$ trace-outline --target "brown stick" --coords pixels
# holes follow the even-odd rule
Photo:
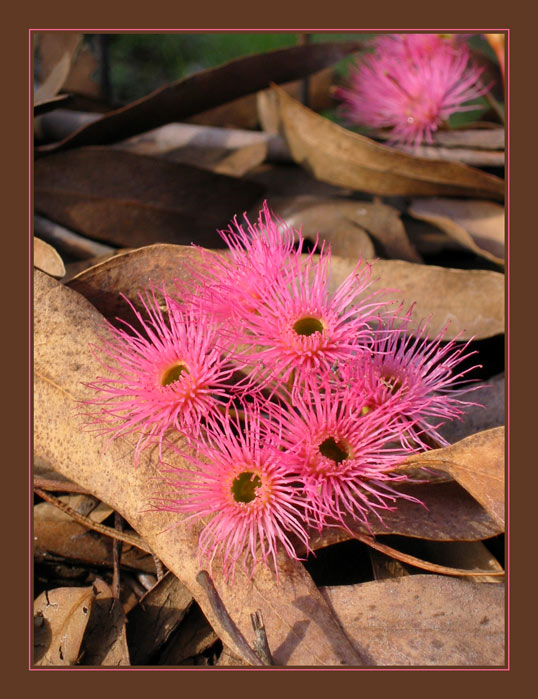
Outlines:
[[[268,643],[267,637],[261,610],[257,610],[256,612],[251,614],[251,620],[255,633],[254,650],[265,665],[274,665],[274,664]]]
[[[389,546],[377,542],[374,538],[367,535],[362,535],[357,533],[353,533],[354,538],[379,551],[397,560],[434,573],[457,576],[503,576],[505,571],[477,570],[459,569],[428,562],[408,554],[396,550]]]
[[[204,590],[207,596],[214,613],[222,627],[231,638],[245,660],[250,664],[256,666],[262,666],[265,664],[258,656],[250,646],[228,613],[207,571],[201,570],[196,577],[197,581]]]
[[[123,532],[119,532],[115,529],[99,523],[79,513],[61,500],[41,489],[34,487],[34,492],[43,499],[69,515],[73,519],[88,528],[98,532],[104,535],[131,545],[136,547],[152,555],[153,553],[151,549],[138,534]]]

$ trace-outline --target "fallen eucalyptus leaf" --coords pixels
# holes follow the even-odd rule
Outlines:
[[[50,245],[39,238],[34,236],[33,241],[33,263],[35,267],[52,276],[58,278],[62,278],[66,273],[63,261],[57,251]]]
[[[500,265],[504,265],[504,242],[505,232],[504,207],[493,202],[483,201],[433,198],[413,200],[408,210],[410,215],[435,225],[466,248]]]
[[[147,664],[151,661],[152,657],[168,639],[181,622],[191,605],[193,598],[187,588],[171,573],[167,573],[156,585],[143,596],[138,605],[129,612],[128,619],[128,636],[133,665]]]
[[[505,497],[505,485],[504,481],[505,459],[504,427],[496,427],[470,436],[451,446],[426,452],[409,458],[400,470],[405,470],[407,465],[414,469],[418,465],[447,472],[475,498],[487,511],[499,525],[504,527]]]
[[[109,586],[102,579],[97,578],[93,584],[94,598],[91,614],[82,644],[83,654],[80,664],[85,665],[110,666],[114,667],[130,665],[129,653],[126,635],[126,618],[119,601],[115,599]]]
[[[503,373],[478,385],[480,390],[470,390],[460,396],[460,400],[466,400],[480,404],[466,407],[464,418],[460,420],[454,420],[441,426],[438,431],[448,442],[453,443],[471,435],[495,427],[499,427],[505,424],[505,377]]]
[[[118,246],[134,247],[153,242],[196,242],[203,245],[219,246],[220,238],[215,230],[226,225],[237,211],[242,211],[259,199],[262,189],[253,183],[162,159],[109,148],[87,147],[64,153],[55,154],[37,161],[35,165],[34,198],[37,211],[59,223],[89,237],[114,243]]]
[[[502,666],[505,662],[504,639],[504,589],[502,585],[480,584],[432,575],[413,575],[390,580],[370,582],[358,585],[321,588],[322,592],[335,611],[346,633],[352,640],[356,649],[370,666]]]
[[[218,638],[197,604],[193,603],[178,628],[170,639],[159,659],[159,665],[171,665],[188,664],[189,659],[193,658],[206,650],[218,640]]]
[[[436,541],[476,541],[490,538],[502,533],[503,528],[457,483],[451,481],[442,483],[407,484],[399,486],[398,490],[417,499],[419,503],[403,499],[399,500],[397,508],[383,513],[383,521],[372,518],[370,533],[363,525],[350,519],[346,519],[347,530],[342,528],[327,528],[321,532],[313,531],[310,537],[310,546],[315,550],[353,538],[353,533],[359,535],[372,534],[376,536],[390,534]]]
[[[412,262],[421,262],[421,258],[409,240],[397,210],[379,201],[366,202],[337,199],[321,200],[317,197],[298,197],[274,203],[276,213],[283,218],[288,225],[302,230],[304,236],[314,239],[317,233],[330,244],[333,254],[356,261],[361,257],[374,258],[374,250],[358,246],[350,249],[345,247],[345,236],[351,240],[357,235],[356,230],[364,230],[378,243],[386,257],[405,260]]]
[[[89,619],[94,597],[92,588],[67,587],[43,592],[34,602],[34,661],[36,666],[63,666],[77,664],[81,643]]]
[[[320,180],[339,186],[381,195],[427,196],[442,195],[490,198],[503,200],[504,194],[504,183],[502,179],[459,163],[423,159],[401,152],[343,128],[331,121],[322,117],[293,99],[278,87],[273,87],[278,96],[280,112],[280,131],[285,138],[294,160]]]
[[[103,452],[105,440],[81,428],[80,401],[90,396],[90,390],[83,384],[99,374],[100,366],[87,347],[104,331],[104,318],[80,295],[36,270],[34,347],[35,351],[35,446],[38,453],[67,477],[82,485],[121,514],[147,543],[159,558],[189,589],[223,642],[234,648],[234,644],[214,614],[205,592],[196,581],[199,567],[196,556],[201,523],[186,528],[177,515],[150,508],[153,497],[167,497],[166,486],[157,478],[157,454],[150,451],[143,452],[137,469],[133,463],[134,441],[125,437],[113,440]],[[257,609],[262,611],[270,647],[276,663],[282,665],[360,665],[360,658],[353,650],[304,567],[279,552],[277,558],[279,581],[277,585],[274,572],[264,567],[257,568],[251,580],[239,566],[232,585],[224,583],[218,560],[213,567],[214,582],[229,614],[249,642],[253,637],[250,614]]]
[[[448,325],[445,340],[452,339],[461,332],[460,339],[481,339],[504,333],[504,275],[494,271],[453,269],[428,265],[420,265],[398,260],[376,260],[372,272],[372,290],[386,288],[398,290],[391,297],[405,302],[406,307],[416,302],[412,315],[412,323],[416,324],[432,315],[427,331],[429,337],[434,338]],[[356,262],[334,256],[331,265],[331,288],[335,289],[352,271]]]

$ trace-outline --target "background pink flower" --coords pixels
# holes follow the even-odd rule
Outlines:
[[[362,56],[350,74],[348,86],[337,91],[337,96],[344,101],[343,113],[350,123],[359,124],[376,129],[389,128],[392,142],[418,145],[423,141],[432,143],[432,135],[453,113],[477,109],[468,103],[485,94],[490,86],[481,85],[480,77],[483,70],[472,62],[467,44],[456,37],[437,34],[401,34],[383,36],[373,41],[374,52]]]

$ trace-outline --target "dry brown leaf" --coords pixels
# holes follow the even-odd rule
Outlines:
[[[398,290],[391,297],[405,302],[406,307],[415,302],[412,319],[414,326],[432,314],[427,333],[430,338],[434,338],[448,325],[445,339],[451,339],[461,332],[460,339],[481,339],[504,333],[504,274],[486,270],[468,270],[444,268],[431,265],[420,265],[398,260],[377,260],[373,266],[371,290],[386,288]],[[331,288],[335,289],[351,272],[355,266],[356,262],[334,256],[331,265]]]
[[[93,591],[95,596],[90,617],[82,645],[83,654],[80,663],[82,665],[110,666],[114,667],[130,665],[129,653],[126,635],[126,619],[119,601],[115,599],[109,586],[102,579],[97,578],[93,584]]]
[[[361,257],[370,258],[376,257],[370,242],[370,250],[362,244],[357,233],[364,230],[378,243],[384,256],[414,262],[421,262],[421,258],[409,240],[397,210],[393,207],[384,204],[380,201],[366,202],[337,199],[323,199],[311,197],[297,197],[286,200],[276,200],[273,206],[275,210],[289,225],[302,230],[303,236],[314,239],[318,232],[321,238],[330,243],[333,254],[355,260]]]
[[[403,470],[408,466],[415,469],[418,465],[447,472],[479,502],[500,526],[504,527],[505,514],[505,454],[504,427],[497,427],[470,436],[449,447],[438,449],[414,456],[406,461]]]
[[[64,513],[51,505],[46,509],[39,504],[34,511],[34,526],[33,535],[35,560],[44,562],[57,560],[58,557],[97,566],[104,566],[111,567],[113,563],[112,546],[112,539],[90,531],[82,525],[72,520],[66,521]],[[155,573],[155,564],[151,556],[137,548],[124,544],[122,548],[121,566],[127,569],[143,571],[150,573]]]
[[[466,408],[464,418],[460,420],[454,420],[446,423],[439,428],[439,432],[450,444],[476,433],[495,427],[499,427],[505,424],[505,375],[501,374],[477,385],[481,388],[477,391],[471,390],[461,395],[459,399],[477,403]]]
[[[193,598],[190,592],[179,580],[176,576],[169,572],[150,590],[141,599],[138,605],[129,612],[128,619],[128,636],[132,662],[137,665],[150,663],[152,657],[165,643],[179,625],[192,604]]]
[[[381,195],[427,196],[438,195],[491,198],[502,200],[504,196],[504,182],[500,178],[459,163],[422,159],[403,153],[345,129],[313,112],[275,86],[280,108],[280,131],[285,138],[294,160],[318,179],[340,186]]]
[[[395,260],[377,260],[373,266],[372,289],[390,288],[400,290],[392,296],[409,304],[416,301],[412,319],[416,323],[432,314],[428,332],[433,338],[449,323],[446,340],[462,332],[461,339],[484,338],[504,332],[504,275],[496,272],[480,270],[460,270],[421,265]],[[128,316],[128,305],[119,295],[123,293],[132,300],[153,281],[159,286],[163,283],[170,285],[176,277],[188,280],[190,267],[195,266],[201,253],[192,247],[158,244],[118,255],[82,272],[69,281],[69,286],[83,294],[109,319]],[[331,263],[331,290],[335,289],[355,268],[356,261],[333,256]]]
[[[42,158],[35,163],[34,197],[36,210],[60,224],[95,239],[108,241],[120,246],[134,247],[154,242],[196,242],[203,245],[218,247],[222,242],[216,231],[221,227],[226,227],[237,211],[242,211],[258,200],[263,190],[253,183],[166,160],[109,148],[87,147]]]
[[[34,602],[34,664],[40,666],[63,666],[76,664],[79,656],[79,652],[83,636],[89,619],[94,597],[92,588],[67,587],[43,592]]]
[[[368,665],[384,666],[501,666],[505,663],[504,642],[504,587],[500,585],[480,584],[432,575],[414,575],[390,580],[370,582],[358,585],[322,588],[322,592],[335,611],[346,633],[352,640],[356,649]]]
[[[435,225],[466,248],[500,265],[504,265],[505,233],[504,207],[493,202],[484,201],[430,198],[413,200],[408,210],[410,215]]]
[[[34,236],[33,241],[33,262],[34,266],[52,276],[58,278],[62,278],[66,272],[63,261],[57,251],[50,245],[41,239]]]
[[[120,513],[144,539],[161,560],[190,590],[221,639],[234,649],[234,643],[213,613],[205,592],[195,580],[199,569],[196,557],[200,524],[187,529],[173,513],[150,510],[151,497],[168,495],[156,479],[156,454],[144,453],[137,468],[133,464],[134,443],[125,438],[115,440],[103,454],[104,439],[81,429],[77,402],[91,395],[83,383],[97,376],[101,367],[87,348],[104,329],[102,316],[81,296],[36,270],[35,303],[35,425],[34,432],[36,452],[69,478],[81,484]],[[260,566],[250,581],[241,569],[237,569],[233,585],[224,584],[218,561],[214,566],[214,582],[228,612],[245,637],[252,642],[253,636],[250,613],[258,609],[262,611],[270,647],[278,665],[323,665],[360,664],[360,659],[353,650],[304,567],[278,552],[279,585],[272,570]]]
[[[259,165],[265,160],[267,153],[267,144],[259,143],[245,146],[236,150],[222,158],[211,168],[213,172],[236,177],[241,177]]]
[[[82,38],[82,34],[78,32],[52,31],[50,32],[39,32],[38,40],[41,80],[41,84],[34,94],[34,103],[40,103],[55,96],[62,88],[69,74],[74,56]]]
[[[505,146],[505,129],[497,126],[490,122],[479,122],[472,128],[440,129],[432,134],[432,144],[435,146],[444,146],[452,148],[459,148],[487,150],[503,150]],[[385,140],[389,140],[392,137],[389,131],[378,130],[374,132],[376,136]]]
[[[417,499],[419,503],[404,499],[399,500],[397,509],[383,513],[383,523],[372,518],[369,531],[357,522],[353,522],[350,517],[346,522],[347,530],[339,528],[328,528],[320,532],[312,532],[309,545],[315,550],[337,543],[349,540],[353,533],[363,536],[371,533],[376,536],[390,534],[436,541],[476,541],[490,538],[502,533],[503,527],[490,517],[484,508],[460,486],[454,482],[399,485],[400,491]]]
[[[460,163],[475,167],[504,167],[506,158],[504,151],[484,150],[472,148],[463,148],[421,145],[417,147],[399,144],[391,146],[396,150],[426,160]]]
[[[206,650],[218,640],[218,638],[197,604],[193,603],[185,617],[165,648],[159,659],[159,665],[171,665],[188,664],[189,659],[193,658]]]

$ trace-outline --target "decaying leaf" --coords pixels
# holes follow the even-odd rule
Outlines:
[[[323,199],[311,197],[297,197],[286,200],[276,200],[274,204],[275,212],[284,219],[288,225],[301,229],[303,236],[314,239],[319,232],[321,238],[330,243],[333,254],[357,261],[360,257],[371,258],[375,257],[374,250],[370,242],[370,249],[360,242],[359,232],[363,230],[369,234],[378,245],[381,254],[387,257],[421,263],[421,258],[409,240],[397,210],[393,207],[384,204],[380,201],[367,202],[337,199]]]
[[[501,666],[505,664],[504,637],[504,589],[502,585],[480,584],[434,575],[414,575],[390,580],[370,582],[358,585],[321,588],[322,592],[335,611],[343,627],[368,666]]]
[[[412,468],[419,465],[447,472],[465,488],[487,511],[498,524],[504,527],[505,498],[505,456],[504,427],[496,427],[470,436],[449,447],[431,451],[416,455],[407,460],[406,464]]]
[[[34,94],[34,102],[39,103],[56,95],[62,88],[68,77],[75,54],[82,39],[82,34],[78,32],[41,32],[37,33],[41,79],[41,84]]]
[[[85,126],[58,143],[40,147],[36,150],[43,152],[84,145],[108,144],[157,127],[170,122],[179,121],[242,96],[267,87],[271,81],[279,83],[297,79],[318,71],[338,61],[361,46],[359,42],[328,42],[276,50],[244,57],[214,68],[198,72],[184,79],[155,91],[146,97],[104,115],[101,119]]]
[[[128,617],[129,624],[128,629],[129,644],[132,649],[131,655],[133,664],[147,664],[151,659],[153,654],[159,650],[165,643],[181,622],[191,605],[193,599],[191,594],[175,575],[167,573],[157,584],[142,597],[138,605],[131,610]]]
[[[313,531],[309,543],[314,550],[349,539],[355,531],[358,535],[372,534],[376,535],[393,534],[436,541],[475,541],[489,538],[501,534],[504,528],[485,511],[461,486],[453,482],[439,483],[411,484],[400,485],[399,490],[403,493],[416,498],[419,502],[402,499],[398,501],[398,507],[391,511],[383,512],[383,522],[372,518],[370,531],[350,518],[346,519],[348,530],[336,528],[328,528],[319,533]]]
[[[466,407],[464,418],[446,423],[439,428],[439,432],[450,444],[476,433],[495,427],[499,427],[505,424],[505,377],[503,373],[479,384],[479,390],[470,390],[461,396],[461,400],[471,401],[479,404]]]
[[[92,238],[108,241],[120,246],[135,247],[152,242],[195,242],[210,247],[219,245],[220,239],[216,230],[227,225],[236,212],[244,210],[260,197],[262,189],[256,184],[170,161],[108,148],[89,147],[52,155],[36,161],[34,192],[36,210],[60,224]]]
[[[398,260],[377,260],[373,267],[371,290],[385,288],[398,290],[391,297],[405,302],[406,308],[416,301],[412,315],[412,323],[416,324],[432,315],[427,333],[430,338],[434,338],[448,325],[445,339],[451,339],[460,333],[460,340],[485,338],[504,333],[504,274],[486,270],[465,270],[445,268],[431,265],[420,265]],[[331,265],[331,283],[333,290],[353,269],[356,262],[334,256]]]
[[[55,513],[51,518],[49,510],[37,508],[34,512],[34,556],[37,561],[53,561],[59,558],[102,567],[112,567],[113,562],[112,547],[113,540],[90,530],[77,522],[60,519]],[[155,572],[155,565],[151,556],[137,548],[127,545],[123,545],[120,563],[123,568],[151,573]],[[57,508],[52,508],[57,512]]]
[[[87,348],[104,329],[102,317],[82,296],[36,270],[35,305],[35,451],[69,478],[81,484],[120,513],[144,539],[161,560],[190,590],[221,639],[234,649],[234,643],[215,616],[204,591],[196,581],[199,566],[196,557],[200,524],[187,528],[171,513],[150,509],[151,498],[168,495],[156,477],[157,455],[148,451],[143,454],[136,469],[133,463],[134,443],[127,438],[116,439],[103,453],[104,439],[82,429],[77,402],[91,395],[83,383],[98,375],[100,365]],[[250,614],[257,609],[262,611],[270,647],[277,665],[322,665],[360,664],[360,659],[353,650],[304,567],[278,553],[279,585],[273,571],[261,566],[251,579],[238,567],[233,585],[224,583],[218,560],[213,567],[214,582],[228,612],[247,640],[252,642],[253,635]]]
[[[34,602],[34,663],[39,666],[62,666],[76,664],[82,640],[89,619],[94,597],[92,588],[67,587],[43,592]]]
[[[505,234],[504,207],[493,202],[484,201],[431,198],[427,199],[416,199],[412,201],[408,211],[410,215],[435,225],[466,248],[500,265],[504,265],[504,240]]]
[[[189,660],[203,652],[216,642],[218,638],[197,604],[193,602],[185,617],[165,648],[159,659],[159,665],[170,665],[189,664]]]
[[[439,195],[490,198],[502,200],[504,196],[504,182],[500,178],[459,163],[423,159],[401,152],[343,128],[313,112],[275,86],[279,101],[280,131],[285,138],[294,160],[318,179],[340,186],[381,195],[404,195],[418,196]]]
[[[261,122],[259,110],[259,100],[264,98],[271,90],[263,90],[253,94],[249,94],[188,118],[189,123],[229,128],[256,129]],[[312,109],[319,111],[331,108],[334,104],[334,99],[331,94],[330,88],[334,80],[334,71],[332,66],[308,76],[308,102]],[[295,98],[300,99],[304,86],[304,80],[297,80],[289,83],[282,83],[282,88]]]
[[[58,278],[62,278],[66,273],[63,261],[57,251],[50,245],[41,239],[34,236],[33,241],[33,262],[34,266],[52,276]]]
[[[95,596],[90,617],[82,645],[83,653],[80,664],[85,665],[110,666],[114,667],[130,665],[126,634],[126,620],[120,602],[115,599],[110,588],[102,579],[98,578],[93,584],[93,591]]]

